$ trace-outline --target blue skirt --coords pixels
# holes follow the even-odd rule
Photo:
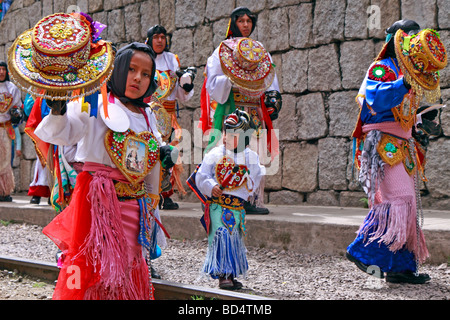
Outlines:
[[[369,266],[378,266],[382,272],[402,272],[409,271],[416,272],[417,268],[415,256],[412,252],[405,249],[398,250],[394,252],[389,249],[387,245],[381,242],[373,241],[369,243],[365,238],[365,234],[358,234],[355,240],[348,246],[347,251],[349,253],[355,258],[361,262]],[[369,230],[367,234],[370,234],[372,229],[375,229],[373,225]],[[363,224],[367,224],[366,220]]]

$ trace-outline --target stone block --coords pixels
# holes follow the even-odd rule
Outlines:
[[[281,79],[279,78],[283,88],[283,91],[289,93],[300,93],[306,91],[308,88],[308,50],[292,50],[280,56],[282,57],[282,75]]]
[[[329,114],[329,118],[330,136],[350,137],[352,133],[358,118],[359,112],[359,108],[355,100],[355,98],[358,92],[356,91],[344,91],[331,94],[328,98]]]
[[[258,16],[258,26],[255,30],[253,34],[257,35],[257,40],[263,43],[266,50],[270,52],[275,51],[280,51],[289,49],[289,44],[288,15],[288,8],[278,8],[280,9],[268,10],[262,11]]]
[[[442,129],[445,136],[450,137],[450,87],[449,89],[445,89],[441,91],[441,96],[443,103],[447,103],[447,107],[446,107],[442,109],[440,117]]]
[[[318,186],[317,176],[318,172],[318,146],[314,144],[310,144],[305,142],[300,143],[287,143],[283,151],[282,172],[282,187],[293,191],[304,192],[313,192]]]
[[[345,22],[344,33],[345,39],[366,39],[368,35],[367,18],[367,14],[368,8],[370,4],[370,0],[364,0],[360,1],[348,1],[347,6],[345,12]]]
[[[234,7],[234,0],[208,0],[206,5],[205,16],[208,20],[213,21],[217,20],[221,18],[229,18],[230,14]],[[225,7],[228,10],[224,10]]]
[[[450,68],[448,64],[447,67],[442,70],[440,70],[440,84],[441,88],[450,88]],[[442,41],[448,53],[450,49],[450,30],[440,30],[439,32],[441,41]]]
[[[416,21],[420,26],[422,28],[428,28],[437,29],[437,13],[436,0],[424,0],[420,1],[408,0],[401,0],[401,13],[403,19],[408,19]]]
[[[201,25],[196,28],[193,38],[194,54],[194,65],[205,65],[209,56],[214,52],[213,44],[213,40],[212,27],[209,25]]]
[[[236,0],[236,7],[243,6],[247,7],[248,8],[253,12],[258,12],[263,10],[266,6],[266,0],[257,0],[259,1],[251,0]],[[231,8],[229,11],[229,14],[231,14],[231,11],[235,8]]]
[[[107,20],[108,18],[107,39],[114,43],[118,43],[126,41],[126,37],[124,20],[125,16],[124,15],[124,11],[119,9],[108,12]]]
[[[167,32],[171,33],[176,30],[175,23],[175,0],[165,0],[160,2],[159,10],[159,14],[161,22],[162,25],[166,28]]]
[[[125,7],[124,12],[124,21],[126,21],[125,26],[125,33],[127,42],[140,41],[141,39],[141,34],[140,11],[140,4],[133,4]]]
[[[279,115],[278,119],[273,121],[274,127],[275,129],[279,129],[279,136],[280,140],[285,141],[290,141],[298,139],[297,116],[296,108],[297,102],[297,98],[293,95],[289,95],[283,94],[282,97],[283,101],[282,108]]]
[[[314,46],[314,42],[312,29],[313,23],[313,3],[303,3],[296,6],[288,7],[289,27],[289,43],[292,47],[297,48],[305,48],[309,47]]]
[[[304,95],[298,98],[296,106],[297,113],[298,133],[298,139],[303,140],[318,139],[326,136],[328,132],[328,127],[323,99],[321,93],[314,93],[310,94]]]
[[[317,0],[315,4],[314,12],[313,35],[314,40],[316,45],[329,43],[344,40],[344,26],[345,18],[346,0]]]
[[[312,49],[309,50],[308,59],[308,91],[336,91],[342,88],[341,81],[341,72],[339,66],[338,52],[337,51],[338,48],[336,44],[331,44]]]
[[[31,139],[27,134],[23,134],[22,137],[22,150],[23,158],[27,160],[32,160],[36,159],[36,151],[34,142]]]
[[[223,40],[225,40],[229,19],[230,18],[225,18],[214,22],[212,27],[213,29],[213,49],[218,47]],[[206,65],[206,61],[202,63]]]
[[[363,40],[361,41],[350,41],[341,43],[340,48],[340,65],[342,76],[342,87],[345,89],[359,89],[368,69],[376,55],[375,46],[372,40]]]
[[[372,37],[384,40],[386,36],[384,31],[389,27],[395,22],[401,19],[400,6],[400,1],[388,0],[371,0],[371,5],[374,6],[374,10],[370,13],[368,19],[372,21],[369,22],[370,27],[369,30],[369,37]],[[401,16],[405,19],[410,19],[409,17]]]
[[[145,1],[140,4],[140,17],[141,35],[142,39],[146,39],[147,35],[147,30],[151,27],[155,25],[160,23],[159,17],[160,15],[158,2],[154,1]]]
[[[180,28],[192,27],[202,23],[204,19],[205,15],[206,4],[206,0],[178,0],[175,4],[175,27]]]
[[[327,138],[323,139],[320,139],[318,144],[319,156],[319,176],[318,174],[319,182],[319,189],[328,190],[326,189],[337,190],[347,190],[347,185],[346,172],[349,147],[349,143],[346,139],[338,138]]]
[[[88,1],[88,9],[89,13],[93,13],[98,12],[103,10],[103,0],[92,0]]]
[[[450,153],[450,140],[442,138],[438,139],[438,140],[430,142],[427,153],[427,162],[425,168],[425,175],[428,179],[427,186],[432,197],[450,197],[450,163],[448,160],[448,156]]]
[[[281,190],[283,191],[270,192],[269,195],[269,203],[272,205],[299,205],[303,203],[304,199],[304,197],[302,193],[291,191],[285,190]]]
[[[122,0],[110,0],[106,1],[102,1],[104,2],[103,7],[104,5],[104,10],[107,11],[113,10],[119,8],[123,6],[123,4]],[[112,21],[114,21],[113,19]]]
[[[330,190],[318,190],[318,191],[311,193],[307,194],[306,201],[308,205],[319,206],[339,206],[338,194],[336,191]]]
[[[340,194],[340,206],[343,207],[357,207],[361,208],[361,207],[365,208],[365,203],[364,199],[368,198],[364,192],[354,192],[342,191]]]
[[[193,30],[189,29],[178,29],[173,33],[172,42],[172,46],[171,51],[178,54],[179,56],[181,67],[186,67],[194,65],[194,59],[193,36]]]
[[[439,29],[450,29],[450,1],[446,0],[437,0],[438,21],[438,25]]]

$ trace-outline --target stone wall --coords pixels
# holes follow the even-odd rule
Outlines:
[[[196,66],[199,70],[196,82],[194,98],[179,111],[181,126],[193,134],[200,115],[200,91],[203,80],[202,73],[208,57],[225,36],[229,14],[235,6],[245,5],[258,14],[258,25],[253,36],[264,44],[273,56],[283,96],[283,108],[275,126],[279,131],[280,144],[279,169],[275,174],[266,177],[266,202],[274,204],[305,204],[316,205],[361,206],[360,200],[364,195],[357,183],[351,179],[351,143],[350,136],[358,114],[358,108],[354,100],[367,68],[382,46],[384,39],[384,30],[395,21],[406,18],[416,20],[421,26],[438,30],[446,46],[450,49],[450,2],[446,0],[364,0],[360,1],[340,0],[320,0],[312,1],[290,0],[163,0],[144,1],[136,0],[41,0],[15,0],[10,10],[0,25],[0,59],[4,59],[11,42],[24,30],[33,26],[42,17],[55,12],[67,11],[70,5],[77,5],[82,11],[90,13],[94,19],[109,25],[102,35],[104,39],[114,42],[118,47],[131,41],[144,41],[147,28],[157,23],[164,25],[173,35],[172,52],[177,53],[183,66]],[[428,194],[423,200],[425,207],[448,209],[450,191],[450,162],[446,160],[450,150],[450,111],[448,107],[440,114],[445,134],[430,143],[426,173],[429,181],[421,187]],[[23,134],[24,158],[14,161],[18,190],[26,190],[33,172],[35,155],[31,141]],[[442,96],[444,103],[450,99],[450,71],[448,67],[441,75]],[[192,155],[192,164],[184,164],[186,178],[199,161]],[[194,200],[193,195],[187,195],[188,200]],[[194,153],[201,149],[193,147]]]

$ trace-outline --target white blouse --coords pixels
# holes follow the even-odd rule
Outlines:
[[[68,146],[77,145],[77,151],[74,160],[80,162],[93,162],[103,164],[115,168],[115,167],[106,150],[104,143],[105,134],[109,128],[105,124],[100,115],[100,111],[103,106],[103,100],[101,95],[99,95],[97,116],[89,116],[90,110],[84,113],[81,109],[81,100],[76,101],[72,101],[67,104],[67,112],[63,115],[47,115],[38,126],[34,133],[43,141],[57,145]],[[157,129],[155,116],[149,107],[145,109],[150,124],[149,128],[143,114],[134,113],[127,108],[116,98],[114,103],[121,108],[126,114],[130,121],[130,129],[137,133],[144,131],[148,131],[153,132],[160,145],[165,145],[162,141],[161,136]]]
[[[265,174],[265,168],[260,165],[259,158],[255,152],[248,148],[246,148],[244,152],[235,153],[225,148],[224,144],[214,148],[206,154],[196,175],[196,184],[199,190],[206,196],[211,198],[213,187],[218,184],[215,173],[216,171],[216,165],[222,160],[225,155],[233,159],[234,163],[241,165],[246,165],[249,171],[249,175],[247,177],[247,183],[243,183],[238,189],[226,189],[222,192],[225,194],[232,195],[240,198],[246,200],[255,192],[259,185],[262,178]]]
[[[13,98],[11,106],[12,107],[14,106],[21,107],[22,103],[21,98],[21,93],[17,86],[12,83],[13,82],[7,81],[5,81],[0,83],[0,93],[7,93],[11,94]],[[6,113],[0,113],[0,123],[6,122],[7,121],[11,119],[9,112],[4,112]]]

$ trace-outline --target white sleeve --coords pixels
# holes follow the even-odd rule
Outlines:
[[[44,118],[35,130],[35,134],[44,141],[52,144],[68,146],[77,144],[81,140],[88,130],[89,113],[79,111],[77,113],[76,108],[81,110],[79,102],[69,102],[67,105],[67,112],[63,115],[52,115],[51,113]]]
[[[200,167],[197,172],[195,182],[198,188],[202,194],[208,197],[212,198],[212,188],[219,183],[215,179],[215,173],[214,175],[215,167],[215,163],[211,161],[211,157],[207,154],[204,159]]]
[[[10,82],[9,84],[11,92],[11,94],[13,97],[12,105],[11,106],[21,107],[22,106],[21,93],[17,86]]]
[[[206,74],[207,79],[206,84],[206,88],[211,98],[221,104],[225,103],[228,99],[230,92],[232,88],[232,84],[228,77],[223,73],[218,53],[218,47],[211,56],[207,59]]]

